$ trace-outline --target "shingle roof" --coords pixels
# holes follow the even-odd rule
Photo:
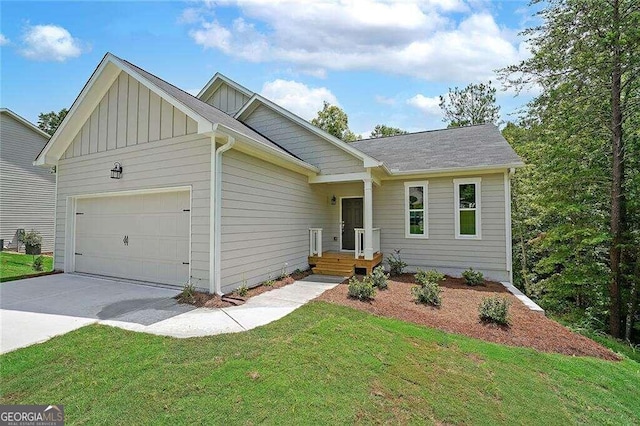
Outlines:
[[[524,164],[501,134],[498,128],[492,124],[485,124],[472,126],[421,132],[395,136],[362,140],[351,143],[354,147],[379,160],[392,172],[426,171],[433,170],[464,168],[475,168],[495,166],[508,166]]]
[[[279,145],[254,130],[245,124],[237,120],[220,110],[210,105],[177,87],[165,81],[130,62],[112,55],[133,69],[159,88],[204,118],[213,123],[219,123],[239,133],[241,133],[261,143],[277,150],[298,160],[302,160]]]

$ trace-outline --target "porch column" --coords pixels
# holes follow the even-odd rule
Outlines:
[[[365,260],[372,260],[374,255],[373,250],[373,210],[372,187],[372,179],[370,178],[363,179],[364,185],[364,215],[363,219],[364,225],[364,256]]]

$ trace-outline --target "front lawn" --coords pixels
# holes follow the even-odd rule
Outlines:
[[[244,333],[202,338],[176,339],[140,334],[103,326],[89,326],[41,344],[0,356],[2,404],[64,404],[68,424],[247,424],[262,423],[317,424],[369,423],[562,424],[640,424],[640,364],[630,360],[616,361],[542,353],[529,349],[503,346],[322,302],[312,302],[273,324]]]
[[[1,266],[0,273],[0,282],[8,281],[18,279],[22,277],[40,273],[41,272],[50,272],[53,267],[53,258],[49,256],[43,256],[43,271],[35,271],[32,266],[34,257],[31,255],[21,254],[1,251],[0,254],[0,262]]]

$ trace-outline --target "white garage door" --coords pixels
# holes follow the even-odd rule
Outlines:
[[[80,272],[181,286],[189,280],[190,191],[178,191],[137,195],[115,196],[81,199],[77,201],[76,213],[75,270]]]

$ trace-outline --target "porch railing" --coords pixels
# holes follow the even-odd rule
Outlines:
[[[355,228],[355,258],[364,257],[364,228]],[[380,252],[380,228],[373,228],[373,238],[372,242],[373,248],[373,254]]]
[[[315,256],[322,257],[322,228],[309,228],[309,256]]]

